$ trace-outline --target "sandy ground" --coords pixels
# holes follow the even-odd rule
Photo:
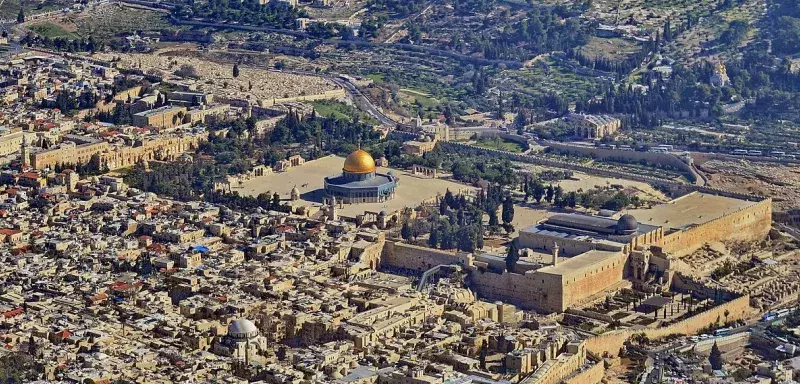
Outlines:
[[[328,156],[304,164],[282,173],[276,173],[251,179],[244,182],[240,188],[233,188],[241,194],[255,196],[266,191],[277,192],[283,198],[287,200],[293,187],[297,186],[301,194],[301,200],[309,204],[319,204],[323,201],[324,193],[324,177],[335,175],[341,172],[341,168],[344,162],[344,158],[336,156]],[[378,167],[378,173],[385,173],[392,171],[399,179],[399,185],[396,191],[395,198],[383,203],[365,203],[349,205],[345,205],[343,209],[339,210],[339,214],[346,217],[353,217],[366,211],[377,212],[384,210],[390,213],[400,210],[405,207],[417,207],[422,201],[434,198],[439,194],[443,195],[449,188],[453,193],[469,187],[465,185],[446,180],[438,179],[422,178],[401,170]]]
[[[239,65],[240,73],[237,79],[233,77],[233,66],[229,64],[222,64],[198,58],[192,56],[193,47],[189,45],[182,45],[179,49],[163,50],[150,54],[97,54],[98,59],[110,59],[118,56],[125,67],[139,67],[146,72],[159,74],[168,79],[172,79],[187,83],[194,84],[199,90],[212,92],[216,96],[241,99],[259,100],[317,94],[337,88],[335,84],[321,77],[298,75]],[[195,80],[180,78],[173,73],[184,65],[192,65],[200,79]]]

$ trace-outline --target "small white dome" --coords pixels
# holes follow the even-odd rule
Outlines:
[[[235,338],[251,338],[257,336],[259,332],[257,327],[250,321],[246,319],[237,319],[231,323],[228,327],[228,335]]]

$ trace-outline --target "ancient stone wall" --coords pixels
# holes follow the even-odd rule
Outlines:
[[[134,165],[141,160],[151,161],[154,160],[173,160],[180,155],[186,152],[192,151],[198,147],[200,143],[208,139],[208,132],[189,136],[175,137],[164,137],[146,141],[142,145],[134,147],[120,147],[108,152],[101,154],[101,161],[108,166],[109,169],[116,169]]]
[[[586,348],[585,343],[581,343],[575,350],[565,352],[553,359],[547,361],[543,364],[530,376],[522,381],[521,384],[555,384],[560,383],[562,379],[568,377],[576,371],[586,363]]]
[[[614,356],[618,354],[625,341],[635,334],[644,333],[651,340],[659,339],[671,334],[687,335],[696,333],[700,330],[716,322],[718,318],[723,318],[725,311],[729,311],[728,320],[732,321],[747,318],[751,313],[752,309],[749,304],[750,298],[748,294],[689,318],[665,327],[644,329],[615,331],[594,337],[587,340],[587,350],[600,355],[607,353]]]
[[[472,264],[472,255],[464,253],[456,253],[423,247],[398,242],[386,241],[381,258],[381,266],[385,268],[397,268],[422,272],[439,265],[448,265],[452,264],[456,265],[467,266]]]
[[[478,268],[473,268],[470,272],[470,284],[480,298],[487,300],[501,300],[516,305],[521,308],[550,312],[560,311],[563,306],[561,275],[537,274],[534,270],[521,274],[504,272],[500,273],[489,272]]]
[[[753,205],[695,227],[665,235],[661,242],[663,252],[679,255],[688,255],[706,243],[716,241],[726,240],[753,241],[763,239],[769,232],[772,222],[772,208],[771,199],[767,199]]]
[[[678,170],[683,173],[692,174],[693,171],[690,166],[676,155],[667,153],[644,152],[627,150],[628,151],[606,148],[590,147],[573,145],[551,141],[545,141],[546,145],[560,152],[572,153],[587,156],[591,156],[603,160],[622,160],[626,161],[639,162],[643,160],[650,163],[669,166]]]
[[[601,361],[584,370],[566,378],[561,381],[561,383],[566,384],[593,384],[600,383],[604,376],[605,370],[604,365]]]
[[[559,312],[566,310],[569,307],[583,302],[592,296],[622,281],[624,276],[626,263],[628,255],[621,252],[619,256],[609,258],[601,262],[586,267],[579,270],[575,270],[563,276],[563,291],[562,307]],[[544,272],[538,272],[539,276]]]
[[[281,103],[300,101],[310,101],[334,99],[340,99],[346,97],[346,90],[339,88],[341,89],[330,90],[317,94],[283,98],[269,99],[259,100],[258,105],[262,107],[269,107]]]

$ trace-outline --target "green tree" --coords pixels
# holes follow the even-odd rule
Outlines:
[[[509,195],[504,200],[502,206],[502,220],[504,224],[509,224],[513,221],[514,215],[514,204],[512,199]]]
[[[238,78],[240,73],[240,70],[238,64],[234,64],[232,71],[232,74],[234,78]]]
[[[410,240],[412,236],[412,231],[411,226],[408,221],[405,221],[402,226],[401,229],[401,237],[405,240]]]
[[[545,187],[541,184],[542,183],[538,180],[534,182],[533,188],[532,195],[537,202],[537,203],[541,203],[542,199],[545,195],[546,191]]]
[[[713,370],[721,370],[723,366],[722,354],[716,342],[712,347],[711,352],[709,358],[709,362]]]
[[[497,214],[497,207],[493,207],[488,210],[489,220],[488,224],[493,227],[499,225]]]
[[[546,190],[546,196],[545,198],[548,203],[553,203],[554,196],[555,194],[555,190],[553,186],[551,185],[549,185]]]
[[[480,368],[483,370],[487,369],[486,368],[486,360],[488,356],[488,346],[486,340],[484,340],[479,351],[479,356]]]
[[[439,243],[439,233],[438,229],[434,228],[433,228],[430,233],[429,237],[428,242],[429,247],[433,248],[437,248],[437,247]]]
[[[516,239],[511,241],[511,244],[509,245],[507,255],[505,260],[506,266],[507,271],[511,272],[514,268],[519,259],[519,251]]]
[[[28,382],[34,375],[35,362],[32,356],[25,354],[16,352],[12,352],[0,357],[0,382],[7,383],[19,383]]]
[[[272,209],[276,209],[280,207],[281,199],[280,200],[280,196],[277,192],[273,194],[272,199]]]
[[[19,12],[17,16],[17,23],[24,23],[25,21],[25,16],[23,8],[20,8]]]

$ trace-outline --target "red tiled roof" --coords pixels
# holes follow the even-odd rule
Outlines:
[[[24,312],[22,308],[16,308],[11,310],[10,310],[3,313],[3,317],[7,319],[15,317],[20,315]]]
[[[0,228],[0,234],[7,235],[14,235],[19,233],[22,231],[10,228]]]

